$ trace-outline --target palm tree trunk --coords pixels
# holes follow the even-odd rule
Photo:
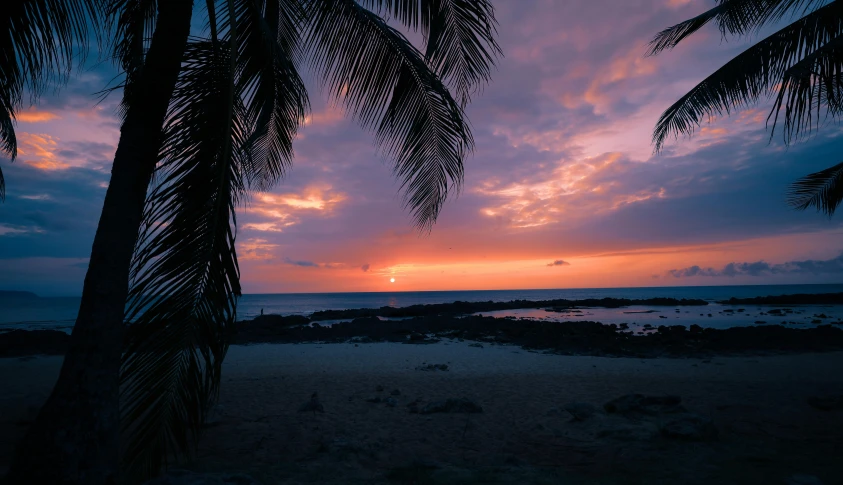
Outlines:
[[[158,20],[141,75],[133,87],[133,98],[123,124],[103,209],[94,241],[80,308],[58,381],[39,415],[18,447],[7,478],[8,484],[83,484],[97,485],[116,484],[119,464],[119,390],[124,311],[128,290],[129,268],[141,221],[146,193],[154,168],[161,137],[161,130],[180,69],[181,61],[189,33],[193,0],[167,0],[158,2]]]

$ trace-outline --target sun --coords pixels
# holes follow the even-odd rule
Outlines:
[[[395,278],[393,277],[394,278],[390,278],[390,283],[394,283],[395,282]]]

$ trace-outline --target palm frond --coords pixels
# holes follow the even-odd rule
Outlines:
[[[803,210],[813,207],[831,217],[843,199],[843,162],[827,169],[811,174],[799,179],[791,185],[788,195],[788,204],[798,210]]]
[[[224,43],[201,41],[189,45],[172,102],[155,187],[148,196],[145,216],[132,267],[132,282],[127,313],[127,345],[122,372],[121,404],[124,439],[123,464],[126,475],[140,480],[157,474],[169,456],[189,454],[196,443],[205,418],[218,393],[222,363],[236,316],[236,299],[240,295],[239,272],[235,249],[235,206],[244,189],[241,172],[244,159],[235,148],[242,145],[249,131],[243,122],[248,118],[238,96],[233,95],[233,72],[229,49]]]
[[[835,2],[819,9],[760,41],[727,63],[681,98],[663,113],[657,123],[653,136],[655,150],[660,151],[668,135],[691,134],[701,123],[703,117],[730,113],[734,109],[746,106],[758,100],[760,96],[773,93],[790,67],[798,63],[802,59],[843,34],[843,2]]]
[[[808,14],[825,4],[828,0],[718,0],[718,5],[697,16],[670,27],[658,33],[649,44],[648,56],[656,55],[665,50],[672,48],[710,22],[714,20],[723,35],[742,36],[758,30],[767,25],[777,22],[789,14],[798,15]]]
[[[496,40],[496,22],[493,5],[487,0],[365,0],[362,5],[374,9],[376,13],[385,12],[416,32],[420,29],[426,41],[425,56],[430,66],[436,71],[440,78],[452,87],[462,106],[467,104],[473,91],[489,81],[496,58],[502,55],[502,51]]]
[[[364,127],[374,127],[376,141],[386,155],[395,161],[395,172],[402,182],[401,188],[405,191],[405,206],[411,210],[416,226],[429,229],[435,221],[450,191],[459,188],[463,175],[463,158],[474,142],[461,109],[438,76],[427,64],[423,55],[400,33],[386,24],[381,18],[352,0],[318,0],[309,4],[307,37],[311,47],[313,66],[323,78],[331,96],[342,101],[345,106]]]
[[[137,80],[142,72],[145,57],[155,29],[158,10],[158,0],[110,0],[109,6],[106,12],[111,24],[115,26],[112,38],[111,48],[118,63],[125,76],[123,83],[118,86],[123,88],[123,95],[120,107],[120,115],[124,118],[132,101]]]
[[[101,0],[20,0],[4,3],[0,11],[0,149],[13,161],[17,155],[17,142],[14,128],[15,112],[22,105],[24,94],[27,90],[34,101],[51,82],[62,83],[66,81],[74,64],[83,62],[88,49],[90,28],[99,35],[101,15]],[[0,171],[0,203],[5,199],[5,181]]]
[[[775,126],[780,111],[784,106],[784,136],[786,140],[798,137],[803,132],[810,132],[820,124],[825,117],[830,116],[835,117],[840,114],[843,100],[841,91],[843,88],[843,34],[833,39],[804,57],[784,72],[771,116],[775,113],[773,124]]]
[[[239,0],[234,3],[239,34],[238,73],[238,92],[242,94],[252,132],[242,148],[248,155],[248,163],[243,167],[248,183],[259,190],[267,190],[283,176],[292,163],[293,153],[293,141],[309,110],[309,101],[306,88],[299,75],[296,65],[301,56],[299,28],[304,14],[297,2],[268,1],[265,6],[258,0]]]

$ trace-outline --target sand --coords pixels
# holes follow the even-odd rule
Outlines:
[[[715,357],[709,361],[697,359],[638,359],[555,355],[529,352],[513,346],[487,345],[481,348],[456,341],[425,345],[385,344],[269,344],[232,347],[226,362],[218,418],[207,431],[197,458],[182,467],[198,471],[247,473],[264,483],[689,483],[785,483],[796,474],[813,475],[827,484],[842,483],[843,411],[821,411],[806,404],[809,396],[843,393],[843,352],[753,357]],[[672,416],[659,416],[636,419],[600,413],[579,423],[561,408],[568,402],[604,403],[625,393],[678,394],[689,411],[711,418],[719,431],[718,440],[687,442],[662,437],[658,431]],[[4,392],[0,400],[0,471],[7,466],[13,444],[26,427],[19,424],[45,398],[58,374],[61,357],[38,357],[29,359],[0,359],[0,378]],[[484,408],[481,414],[411,414],[406,405],[418,399],[423,404],[446,398],[468,398]],[[296,412],[317,391],[326,413]],[[422,364],[448,364],[448,371],[416,371]],[[394,398],[398,406],[366,402],[373,397]]]

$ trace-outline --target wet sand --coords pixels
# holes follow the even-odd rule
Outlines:
[[[835,451],[843,448],[843,411],[821,411],[806,403],[810,396],[843,393],[843,352],[749,357],[715,357],[711,359],[646,359],[551,355],[503,345],[470,346],[470,342],[445,341],[435,344],[267,344],[232,347],[226,362],[218,416],[210,425],[196,460],[181,466],[198,471],[247,473],[263,483],[720,483],[786,483],[795,474],[813,475],[827,484],[842,483],[843,465]],[[0,358],[0,377],[4,391],[0,401],[0,472],[7,466],[13,443],[26,429],[25,421],[46,396],[57,376],[61,357]],[[603,403],[628,393],[679,395],[687,410],[712,419],[719,437],[700,441],[683,441],[662,436],[659,429],[673,417],[668,415],[626,417],[602,412]],[[417,400],[420,406],[447,398],[466,398],[484,408],[479,414],[414,414],[406,405]],[[601,410],[585,421],[575,421],[562,408],[569,402],[593,403]],[[300,414],[297,410],[316,391],[326,412]],[[428,364],[447,364],[448,371],[421,371],[416,368]],[[394,398],[395,408],[382,402]],[[366,402],[380,397],[381,403]]]

